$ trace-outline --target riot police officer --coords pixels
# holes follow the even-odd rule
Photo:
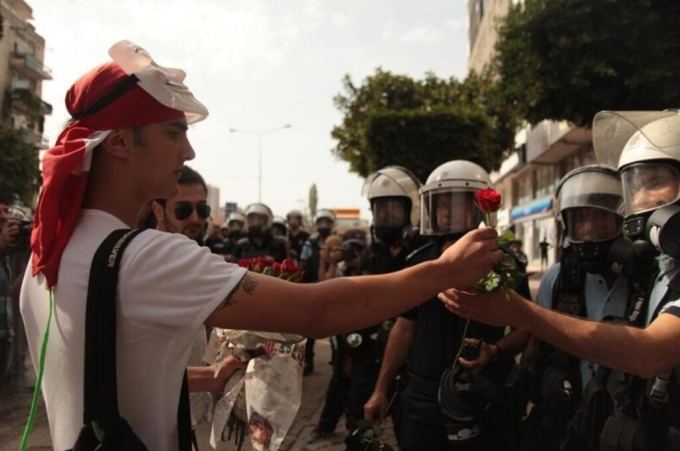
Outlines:
[[[247,206],[245,212],[247,227],[247,237],[238,241],[237,246],[237,258],[251,258],[268,256],[272,258],[279,263],[287,257],[287,249],[285,241],[283,238],[272,235],[271,230],[273,215],[270,208],[264,204],[260,203],[254,203]]]
[[[445,416],[438,400],[440,379],[453,363],[462,343],[465,320],[457,316],[447,315],[443,304],[434,298],[398,318],[390,334],[375,389],[365,409],[366,416],[373,420],[383,420],[388,402],[388,386],[408,357],[408,382],[401,395],[402,417],[400,436],[400,446],[404,451],[419,450],[486,449],[502,448],[504,437],[499,424],[493,425],[487,418],[487,413],[500,411],[489,406],[495,400],[487,393],[500,386],[512,365],[512,359],[499,359],[486,366],[478,377],[464,384],[476,392],[470,397],[479,408],[471,414],[455,419]],[[409,256],[409,264],[435,259],[449,246],[467,232],[478,227],[482,221],[482,212],[478,209],[474,200],[474,192],[492,186],[488,173],[477,164],[462,160],[455,160],[443,164],[434,170],[420,191],[421,215],[421,233],[432,240]],[[493,344],[505,334],[503,328],[485,326],[477,323],[472,323],[466,336]]]
[[[288,227],[288,236],[290,247],[291,258],[299,260],[302,249],[305,243],[310,236],[308,232],[303,229],[303,214],[298,210],[292,210],[286,214],[286,223]]]
[[[306,240],[300,253],[300,263],[304,271],[303,280],[306,283],[318,282],[320,256],[321,247],[327,239],[332,233],[335,226],[335,216],[334,212],[328,209],[322,209],[317,212],[315,220],[316,233]],[[314,370],[314,349],[315,339],[312,337],[308,337],[305,349],[305,358],[304,375],[311,374]]]
[[[633,290],[620,264],[611,260],[612,246],[617,246],[622,238],[623,200],[620,178],[615,169],[602,165],[588,165],[571,171],[560,180],[556,193],[556,206],[557,220],[562,224],[563,248],[560,262],[553,264],[542,277],[536,302],[545,308],[598,321],[624,318]],[[524,395],[534,405],[524,423],[524,435],[520,450],[558,450],[567,433],[567,425],[573,418],[580,403],[582,388],[586,386],[596,371],[594,364],[577,358],[538,340],[532,338],[524,353],[522,368]]]
[[[632,241],[632,250],[636,260],[657,252],[654,272],[630,311],[624,324],[595,323],[549,310],[528,302],[510,291],[509,300],[502,294],[472,295],[449,289],[438,296],[455,313],[493,324],[508,324],[526,329],[533,335],[580,358],[614,369],[606,380],[612,412],[606,420],[600,436],[600,445],[602,450],[679,450],[678,429],[680,422],[680,384],[678,376],[680,361],[680,249],[678,245],[680,214],[680,116],[675,112],[637,112],[617,113],[607,112],[597,114],[594,123],[594,137],[604,137],[602,141],[595,139],[595,149],[601,162],[617,160],[622,182],[624,202],[624,232]]]

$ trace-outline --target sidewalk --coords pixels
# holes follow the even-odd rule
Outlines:
[[[343,441],[346,434],[344,420],[340,421],[334,435],[325,440],[309,444],[310,435],[317,422],[323,407],[327,385],[331,375],[330,356],[330,342],[326,339],[316,341],[315,372],[303,379],[303,396],[300,410],[280,450],[285,451],[343,451],[345,447]],[[32,392],[24,391],[0,394],[0,451],[16,451],[19,447],[31,400]],[[30,440],[29,450],[38,451],[52,450],[45,412],[41,400],[41,405]],[[203,425],[197,430],[200,451],[212,450],[209,444],[209,425]],[[396,440],[389,420],[385,425],[383,440],[396,448]],[[245,442],[242,451],[252,450],[250,444]]]

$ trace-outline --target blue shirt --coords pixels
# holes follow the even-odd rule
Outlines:
[[[627,278],[621,274],[609,290],[605,278],[598,274],[586,273],[585,290],[586,317],[591,320],[600,322],[603,318],[610,316],[624,318],[627,312],[627,306],[629,295],[629,286]],[[537,297],[537,304],[552,310],[554,287],[560,272],[560,263],[554,263],[546,272],[541,281]],[[593,363],[582,360],[580,366],[583,389],[587,385],[596,367]]]
[[[674,259],[666,255],[661,254],[657,259],[660,271],[650,295],[649,304],[646,316],[646,325],[650,324],[654,318],[654,314],[658,308],[659,305],[669,290],[668,285],[672,278],[677,274],[680,269]],[[663,307],[660,313],[669,313],[680,317],[680,298],[670,302]]]

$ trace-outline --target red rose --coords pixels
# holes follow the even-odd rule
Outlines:
[[[251,262],[251,260],[249,259],[241,259],[237,261],[238,266],[245,268],[250,268]]]
[[[491,188],[487,188],[482,190],[481,190],[474,193],[475,199],[479,209],[485,213],[491,213],[495,212],[500,208],[501,200],[501,196],[498,192]]]
[[[300,268],[294,260],[288,259],[284,259],[282,263],[281,264],[281,271],[287,273],[294,273],[300,271]]]
[[[276,275],[278,275],[280,272],[281,274],[282,267],[281,263],[279,263],[275,262],[274,264],[273,262],[272,268],[275,274]]]

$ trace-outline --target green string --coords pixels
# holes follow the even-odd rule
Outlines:
[[[51,320],[53,312],[53,293],[51,289],[49,291],[49,310],[46,328],[42,340],[39,361],[39,366],[37,378],[34,388],[31,406],[28,419],[24,431],[20,447],[20,451],[27,451],[28,441],[30,436],[35,418],[40,395],[40,391],[44,370],[44,366],[48,340]]]
[[[467,338],[467,334],[470,323],[470,319],[467,319],[464,328],[461,339],[461,342],[454,360],[452,366],[455,366],[459,359],[462,353],[465,343],[465,339]]]

